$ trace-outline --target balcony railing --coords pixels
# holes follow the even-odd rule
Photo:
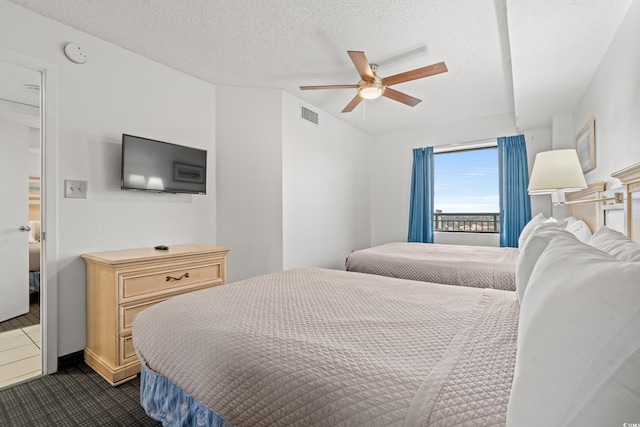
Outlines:
[[[500,218],[499,213],[434,213],[434,231],[451,232],[495,233],[500,233]]]

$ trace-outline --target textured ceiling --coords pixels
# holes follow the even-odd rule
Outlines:
[[[565,109],[575,105],[599,62],[631,0],[407,0],[363,1],[327,0],[309,2],[294,0],[188,0],[139,1],[119,0],[68,0],[62,1],[10,0],[16,4],[203,80],[218,85],[281,89],[371,134],[513,112],[525,123],[550,124],[551,110],[536,107],[559,97],[568,98]],[[355,96],[355,89],[300,92],[299,85],[354,84],[359,79],[346,50],[364,50],[370,62],[379,64],[378,74],[383,77],[442,61],[446,62],[450,72],[394,86],[398,90],[424,100],[414,108],[383,98],[360,104],[352,113],[340,114],[341,109]],[[574,62],[553,65],[548,73],[531,72],[530,67],[557,57],[557,50],[583,54]],[[594,16],[599,17],[597,50],[589,54],[581,36],[592,28],[581,28],[586,15],[591,26]],[[578,72],[582,75],[574,87],[566,88],[566,76]],[[518,65],[512,78],[511,51],[517,52]],[[561,22],[568,23],[577,33],[566,31]],[[557,13],[565,14],[564,18],[552,19]],[[536,55],[528,59],[528,50]],[[528,122],[528,114],[535,118]]]

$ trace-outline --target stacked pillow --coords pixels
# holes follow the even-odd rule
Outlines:
[[[531,219],[524,227],[521,232],[518,241],[518,247],[523,249],[524,244],[535,228],[542,223],[549,220],[541,213],[539,213]]]
[[[607,248],[624,258],[630,255],[618,253],[619,245],[610,242],[621,237],[608,230],[596,233],[591,240],[594,246],[584,244],[566,230],[549,226],[540,228],[529,238],[521,252],[533,265],[522,294],[515,370],[511,396],[508,404],[507,425],[519,427],[540,426],[580,426],[623,425],[640,419],[640,285],[640,262],[626,262],[600,250],[596,245]]]
[[[566,229],[577,237],[580,241],[584,243],[588,243],[592,235],[591,231],[587,225],[587,224],[580,220],[578,220],[574,217],[569,217],[568,220],[570,220],[567,225]]]
[[[550,239],[557,235],[563,236],[572,235],[583,243],[588,243],[591,237],[591,232],[586,223],[574,217],[570,217],[560,220],[558,220],[552,217],[547,219],[540,213],[533,218],[522,230],[519,241],[520,254],[516,266],[516,291],[519,302],[522,302],[529,278],[540,255],[549,243]],[[534,240],[533,244],[528,243],[537,235],[541,236]]]
[[[562,220],[558,220],[552,217],[547,218],[541,213],[539,213],[530,220],[525,226],[521,232],[518,243],[518,247],[522,249],[530,236],[535,232],[536,228],[543,224],[555,224],[557,227],[566,229],[577,237],[582,242],[587,243],[591,237],[592,234],[588,226],[582,221],[574,217],[569,217]]]
[[[528,285],[530,277],[542,253],[553,239],[557,238],[563,240],[576,241],[576,237],[561,226],[551,222],[539,224],[521,249],[517,260],[515,281],[516,283],[516,293],[518,300],[522,305],[525,291]]]
[[[601,250],[622,261],[627,261],[636,262],[640,261],[640,244],[632,241],[628,237],[621,233],[603,226],[590,238],[589,243],[592,246]]]

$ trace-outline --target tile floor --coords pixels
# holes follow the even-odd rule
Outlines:
[[[40,324],[0,333],[0,388],[40,375],[41,371]]]
[[[23,315],[9,319],[0,323],[0,333],[16,329],[28,327],[28,326],[40,324],[40,307],[39,303],[35,303],[30,305],[29,312]]]

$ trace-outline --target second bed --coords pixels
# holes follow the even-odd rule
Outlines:
[[[515,291],[515,272],[519,249],[513,248],[418,243],[394,242],[352,252],[346,260],[346,270],[351,271],[419,281],[480,288],[488,288]]]

